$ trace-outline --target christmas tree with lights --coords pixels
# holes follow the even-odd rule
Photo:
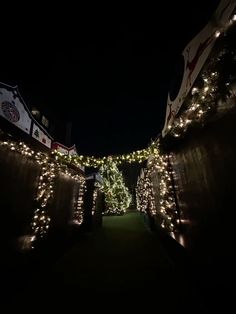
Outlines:
[[[112,157],[109,157],[106,163],[100,167],[100,173],[103,179],[103,183],[98,183],[100,190],[104,193],[106,206],[105,210],[105,214],[115,215],[119,215],[124,214],[131,204],[132,198],[127,187],[125,185],[122,173],[119,170],[116,164],[112,159]]]

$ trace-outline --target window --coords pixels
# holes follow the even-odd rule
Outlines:
[[[34,118],[39,119],[40,119],[40,111],[35,107],[33,107],[31,112],[34,117]]]
[[[42,124],[46,127],[48,128],[49,124],[49,123],[48,119],[44,116],[42,116]]]

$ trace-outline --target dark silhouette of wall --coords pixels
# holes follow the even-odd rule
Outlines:
[[[225,248],[229,256],[232,252],[230,248],[226,248],[234,237],[234,221],[236,208],[235,201],[235,188],[236,168],[235,164],[236,146],[235,138],[236,124],[236,108],[232,108],[227,114],[216,120],[200,131],[194,133],[184,140],[179,143],[172,151],[172,156],[171,161],[174,171],[174,178],[176,186],[178,204],[181,211],[181,217],[183,221],[183,229],[188,246],[194,250],[199,251],[209,258],[209,261],[215,259],[221,250]],[[219,252],[219,245],[222,247]]]
[[[226,112],[202,129],[195,132],[191,132],[184,140],[181,140],[169,149],[172,155],[171,160],[174,171],[174,177],[176,188],[176,195],[181,214],[182,226],[182,231],[186,245],[194,264],[194,269],[193,275],[203,291],[205,291],[206,300],[212,306],[217,299],[217,304],[221,304],[222,308],[227,304],[231,304],[234,289],[231,288],[233,284],[233,278],[235,274],[235,242],[236,196],[235,192],[236,166],[236,143],[235,139],[236,129],[236,98],[231,100],[231,105],[234,104],[234,108],[228,111],[229,103],[224,105]]]
[[[2,237],[4,244],[8,248],[14,248],[17,244],[19,237],[30,234],[31,230],[30,225],[34,212],[34,199],[36,195],[39,178],[41,171],[41,167],[37,162],[19,154],[4,146],[0,146],[0,169],[1,187],[0,191],[1,217],[2,226],[1,227]],[[76,201],[76,196],[79,188],[79,184],[73,180],[61,174],[59,174],[55,179],[53,198],[48,203],[47,209],[51,219],[49,232],[65,229],[68,225],[71,219]]]
[[[93,194],[96,188],[96,175],[97,174],[93,173],[89,175],[88,175],[86,179],[86,191],[84,197],[84,219],[82,227],[87,231],[91,231],[101,227],[102,225],[102,212],[104,211],[105,207],[104,193],[102,193],[98,188],[97,191],[97,195],[96,200],[94,205],[93,203]],[[92,213],[93,207],[94,206],[94,213]]]
[[[40,167],[37,163],[32,161],[25,157],[24,157],[17,153],[12,151],[5,147],[0,147],[0,161],[1,183],[0,195],[1,203],[1,217],[2,225],[1,229],[4,234],[3,235],[4,242],[11,242],[13,239],[18,237],[29,231],[30,223],[33,213],[33,199],[36,194],[37,184],[40,173]]]

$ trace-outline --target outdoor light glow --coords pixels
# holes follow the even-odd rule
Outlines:
[[[71,171],[65,163],[61,161],[59,163],[57,156],[53,152],[50,156],[44,153],[40,152],[36,152],[30,149],[27,145],[22,142],[16,143],[18,142],[8,141],[0,141],[0,145],[4,146],[17,153],[32,159],[36,161],[41,167],[41,173],[38,178],[38,182],[37,191],[35,199],[35,208],[31,223],[31,229],[32,233],[24,238],[22,241],[22,245],[25,247],[29,246],[34,247],[33,245],[34,241],[45,236],[49,229],[51,219],[50,219],[47,207],[49,200],[53,197],[54,189],[54,179],[59,173],[63,173],[79,183],[79,194],[76,208],[74,214],[74,219],[78,220],[79,223],[81,223],[83,218],[83,211],[82,207],[83,201],[83,195],[85,187],[85,180],[83,176],[77,174],[73,175]]]

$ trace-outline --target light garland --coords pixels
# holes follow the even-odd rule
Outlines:
[[[217,80],[220,74],[216,71],[212,71],[209,75],[207,71],[202,73],[201,77],[203,82],[203,87],[201,88],[194,87],[192,90],[192,95],[190,100],[186,104],[186,108],[179,117],[177,117],[172,125],[168,127],[171,135],[175,137],[179,137],[187,132],[188,128],[194,124],[201,125],[205,122],[207,118],[209,113],[215,108],[217,103],[216,99],[217,95]]]
[[[159,200],[158,205],[156,209],[156,214],[160,222],[161,227],[169,231],[176,231],[178,228],[178,224],[179,220],[178,213],[175,200],[172,181],[171,177],[173,174],[169,164],[169,156],[165,155],[155,154],[153,158],[150,161],[148,168],[152,176],[157,176],[159,181],[158,192],[159,190]]]
[[[32,231],[32,238],[34,239],[38,238],[42,238],[47,232],[49,228],[50,218],[47,210],[46,209],[48,202],[53,196],[53,187],[56,169],[56,166],[54,162],[49,162],[48,158],[47,156],[43,158],[41,153],[37,153],[35,156],[36,160],[41,166],[41,176],[40,174],[36,200],[36,210],[35,210],[31,225]]]
[[[154,193],[153,184],[150,177],[150,171],[146,168],[142,170],[142,174],[140,176],[137,181],[136,192],[137,210],[143,213],[146,213],[152,216],[156,216],[156,207]]]
[[[144,174],[148,171],[147,170],[146,168],[141,170],[141,173],[137,180],[136,191],[136,196],[137,210],[143,213],[147,212],[146,211],[147,205],[147,199],[148,193],[146,187],[147,186],[145,181],[147,176]]]
[[[214,111],[217,106],[217,102],[220,98],[224,96],[220,90],[220,86],[219,82],[221,73],[219,73],[218,68],[219,63],[223,61],[227,53],[230,53],[225,49],[221,49],[216,57],[209,59],[205,67],[200,76],[201,81],[203,82],[203,86],[199,87],[195,86],[192,88],[191,93],[188,97],[185,102],[185,108],[180,114],[174,121],[173,124],[168,126],[169,135],[177,138],[182,136],[186,133],[190,126],[197,125],[204,125],[210,113]],[[224,30],[220,31],[216,31],[215,35],[217,38],[224,32],[228,29],[228,27],[235,23],[235,13],[226,25]],[[229,81],[224,82],[226,89],[230,85]],[[232,62],[235,62],[235,60],[232,56]],[[230,81],[230,74],[229,79]],[[235,50],[234,53],[235,56]]]
[[[152,154],[149,159],[147,168],[143,169],[137,181],[136,193],[137,203],[137,209],[141,212],[146,213],[157,218],[162,228],[163,228],[169,232],[177,231],[178,227],[178,212],[176,206],[173,189],[171,177],[171,171],[173,171],[169,169],[168,155],[162,155],[159,150],[159,148],[155,148],[153,156]],[[154,190],[153,181],[156,177],[158,184],[156,189]]]
[[[86,181],[84,176],[83,175],[73,174],[71,170],[69,170],[67,166],[66,167],[63,172],[66,176],[68,176],[73,180],[77,182],[79,186],[79,188],[75,204],[72,219],[72,224],[76,224],[81,225],[83,221],[84,217],[84,211],[83,206],[84,198],[84,194],[86,190]],[[58,161],[57,155],[56,158]]]
[[[75,211],[74,212],[72,220],[73,220],[73,223],[80,225],[81,225],[84,219],[84,213],[83,206],[84,198],[84,194],[86,190],[86,182],[84,177],[80,175],[76,175],[76,177],[74,176],[71,177],[79,183],[79,189],[78,194]]]
[[[98,195],[98,191],[99,191],[98,187],[95,187],[93,193],[93,201],[92,210],[92,214],[93,216],[96,210],[96,204]]]
[[[154,141],[145,149],[139,150],[132,152],[128,154],[124,154],[115,156],[106,156],[99,158],[97,158],[93,156],[86,156],[82,155],[76,156],[77,155],[71,156],[70,156],[60,153],[62,152],[54,151],[54,153],[58,159],[59,160],[63,161],[63,163],[72,164],[73,164],[78,167],[81,166],[100,168],[103,165],[108,163],[109,159],[111,159],[118,165],[122,164],[123,163],[140,163],[148,159],[148,158],[153,152],[153,150],[156,146],[156,142]]]
[[[33,248],[35,240],[44,237],[47,233],[49,229],[50,219],[47,208],[48,203],[53,196],[53,192],[54,180],[57,174],[60,172],[67,176],[70,176],[71,178],[79,183],[79,189],[78,196],[77,205],[75,210],[73,219],[79,224],[81,224],[83,220],[83,210],[82,206],[83,202],[83,195],[85,188],[85,178],[81,175],[73,175],[71,171],[66,164],[59,162],[57,157],[54,153],[50,157],[43,153],[39,152],[37,153],[29,148],[27,145],[22,142],[17,143],[13,141],[8,140],[6,141],[0,141],[0,146],[4,146],[9,149],[26,157],[36,161],[41,167],[41,171],[35,199],[35,208],[31,224],[31,235],[21,238],[23,248]]]

